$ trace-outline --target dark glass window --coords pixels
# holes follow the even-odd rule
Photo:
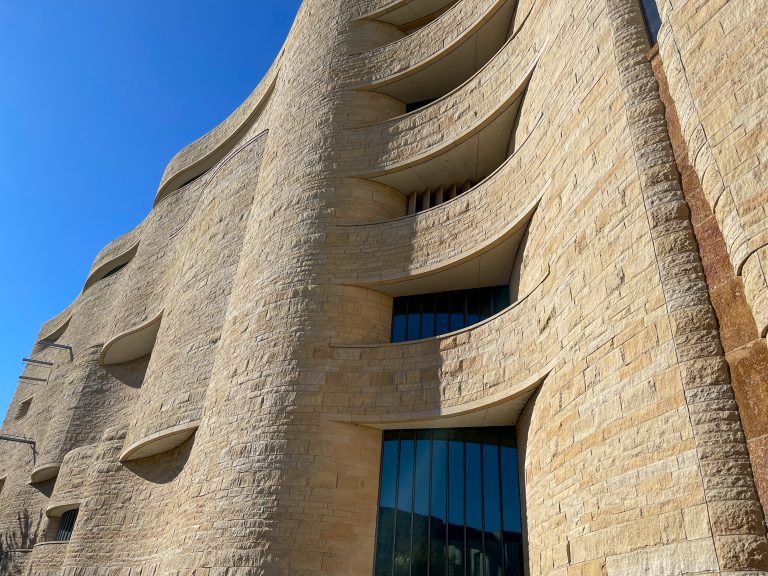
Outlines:
[[[514,428],[484,428],[384,431],[374,576],[416,575],[425,576],[518,576],[524,575],[517,452]]]
[[[74,510],[69,510],[63,513],[61,517],[55,539],[57,541],[70,541],[72,533],[78,514],[78,509],[72,509]]]
[[[437,98],[427,99],[406,104],[406,114],[419,109],[427,105],[428,105],[437,100]]]
[[[461,329],[479,322],[501,311],[510,305],[509,286],[504,285],[492,287],[394,298],[391,342],[401,342],[430,337]]]
[[[656,0],[641,0],[641,6],[646,28],[651,46],[655,45],[657,41],[657,36],[661,25],[661,21],[656,2]]]

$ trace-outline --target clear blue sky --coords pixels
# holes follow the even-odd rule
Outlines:
[[[221,122],[250,93],[279,52],[301,0],[0,0],[0,285],[0,418],[4,417],[22,369],[22,357],[28,355],[41,324],[63,310],[79,294],[93,258],[106,243],[136,226],[148,214],[163,169],[174,153]]]

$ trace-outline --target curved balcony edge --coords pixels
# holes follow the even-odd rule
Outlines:
[[[373,77],[362,81],[355,85],[353,89],[364,90],[375,90],[404,79],[425,69],[438,62],[461,47],[479,33],[510,0],[491,0],[491,5],[448,43],[442,43],[441,48],[424,56],[415,63],[382,77]],[[353,69],[367,67],[371,61],[384,53],[401,49],[412,58],[415,51],[407,49],[407,44],[416,43],[419,37],[430,35],[437,26],[444,26],[464,8],[462,2],[458,2],[435,20],[412,34],[390,43],[361,53],[350,55],[350,65]],[[367,76],[360,70],[355,70],[350,76],[358,78]],[[396,60],[392,55],[387,55],[383,61],[391,61]],[[428,46],[434,46],[436,42],[422,42]],[[509,39],[502,44],[501,49]]]
[[[374,344],[351,344],[335,342],[331,342],[330,347],[340,349],[382,349],[416,345],[433,342],[437,343],[459,335],[473,331],[510,313],[525,303],[539,290],[543,287],[545,282],[549,277],[551,273],[551,268],[547,265],[547,270],[539,281],[523,296],[501,311],[479,322],[454,331],[431,337],[400,342],[394,342]]]
[[[449,140],[442,141],[434,147],[429,147],[424,151],[411,156],[405,160],[396,161],[390,164],[383,162],[376,167],[363,170],[342,171],[339,176],[343,177],[366,178],[372,179],[396,173],[422,164],[440,156],[459,146],[482,131],[508,110],[524,92],[538,64],[538,56],[523,71],[519,80],[514,83],[514,89],[498,105],[494,110],[484,117],[480,118],[460,133]],[[378,128],[382,125],[372,125],[364,128]],[[386,122],[391,123],[392,119]],[[397,119],[405,118],[402,116]]]
[[[395,0],[381,7],[354,18],[353,21],[368,20],[372,20],[381,17],[406,5],[413,0]]]
[[[198,429],[200,424],[200,420],[195,420],[187,423],[181,424],[156,432],[133,443],[123,450],[119,458],[119,462],[126,462],[148,457],[166,452],[181,445],[193,435]]]
[[[153,205],[155,206],[170,194],[181,188],[190,181],[202,175],[227,155],[237,144],[251,126],[256,122],[268,103],[276,85],[279,73],[278,59],[273,68],[267,72],[262,82],[237,110],[215,128],[202,137],[183,149],[171,160],[158,188]],[[190,150],[201,147],[204,142],[216,139],[220,131],[225,131],[232,119],[242,113],[242,108],[253,107],[232,129],[229,134],[197,156],[193,155]],[[187,159],[183,156],[193,156]]]
[[[108,275],[108,273],[116,267],[126,264],[133,258],[138,250],[140,240],[136,240],[131,246],[100,265],[91,272],[86,279],[84,286],[82,290],[83,292],[94,284]]]
[[[46,335],[38,339],[38,343],[46,342],[54,342],[59,339],[67,329],[71,321],[72,317],[72,313],[67,310],[64,311],[67,315],[66,319],[61,323],[54,329],[46,333]]]
[[[34,484],[46,481],[56,477],[57,476],[62,465],[62,463],[55,463],[53,464],[44,464],[34,468],[31,474],[29,483]]]
[[[336,283],[374,289],[424,279],[431,276],[448,272],[462,265],[488,254],[511,238],[528,224],[539,205],[544,195],[544,191],[540,191],[530,202],[523,206],[520,210],[507,224],[504,228],[481,244],[473,244],[470,250],[455,254],[446,259],[409,270],[405,269],[399,273],[389,276],[369,274],[368,278],[358,278],[339,279]],[[374,262],[381,264],[381,260],[376,259]],[[422,212],[411,216],[418,216]],[[402,223],[408,225],[407,221]],[[439,209],[442,205],[435,208]]]
[[[503,425],[513,425],[530,397],[553,370],[560,358],[554,358],[542,369],[506,389],[482,399],[471,401],[464,404],[423,411],[406,412],[395,414],[362,415],[358,414],[325,414],[324,418],[334,421],[362,425],[380,429],[415,428],[472,427]]]
[[[152,318],[141,324],[112,337],[103,347],[99,357],[99,364],[103,366],[127,362],[141,357],[151,352],[163,315],[163,309]]]

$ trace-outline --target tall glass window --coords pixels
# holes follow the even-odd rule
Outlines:
[[[374,576],[520,576],[524,575],[517,451],[515,429],[506,427],[453,429],[385,431],[383,441]]]
[[[78,509],[73,509],[64,512],[61,517],[58,529],[55,538],[56,541],[69,541],[77,519],[78,513]]]
[[[652,46],[656,44],[659,30],[661,25],[661,21],[656,2],[656,0],[641,0],[641,7],[649,39],[650,45]]]
[[[427,338],[453,331],[475,324],[501,311],[510,305],[509,285],[493,287],[418,295],[394,298],[391,342],[400,342]]]

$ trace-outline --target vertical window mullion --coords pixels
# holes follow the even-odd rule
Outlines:
[[[415,490],[416,492],[417,461],[416,457],[418,438],[414,432],[412,459],[413,463],[412,465],[411,488],[411,514],[410,539],[409,562],[409,574],[412,574],[414,557],[413,556],[413,545],[414,539],[413,534],[415,522]]]
[[[486,557],[485,530],[486,526],[485,513],[485,489],[484,466],[484,451],[485,435],[481,433],[480,450],[480,488],[481,521],[481,536],[482,564],[481,568],[482,576],[490,576],[486,574]]]
[[[431,560],[432,512],[432,479],[433,457],[433,440],[434,432],[430,430],[429,439],[429,473],[428,477],[429,487],[429,501],[427,523],[427,555],[426,560],[427,576],[430,576],[431,564]]]

